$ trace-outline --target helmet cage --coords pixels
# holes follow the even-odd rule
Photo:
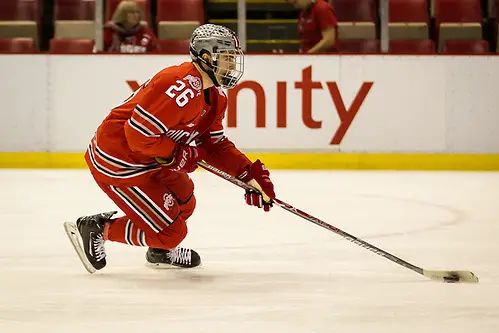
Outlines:
[[[229,89],[235,87],[241,78],[244,72],[244,53],[240,50],[229,50],[227,49],[212,53],[212,65],[215,76],[217,81],[223,89],[224,88]]]
[[[210,24],[207,24],[196,29],[191,39],[190,48],[191,57],[197,63],[206,65],[201,67],[209,76],[215,85],[227,89],[233,88],[240,80],[244,72],[244,54],[240,47],[239,41],[234,32],[227,28]],[[203,54],[209,54],[212,63],[202,58]]]

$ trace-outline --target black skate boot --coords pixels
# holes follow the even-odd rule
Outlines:
[[[68,222],[64,224],[67,233],[75,249],[86,269],[91,273],[106,267],[106,256],[104,244],[103,234],[105,222],[109,221],[113,215],[117,213],[116,211],[112,211],[94,215],[81,217],[77,219],[76,224]],[[76,233],[79,234],[77,239]]]
[[[149,264],[156,267],[168,267],[175,266],[185,268],[191,268],[199,266],[201,264],[201,260],[199,254],[193,250],[185,248],[178,247],[171,251],[161,249],[153,248],[149,248],[146,254],[146,259]]]

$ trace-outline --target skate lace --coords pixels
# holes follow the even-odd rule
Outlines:
[[[93,251],[95,259],[98,261],[99,261],[105,258],[106,256],[104,244],[103,234],[98,234],[95,239],[93,243],[94,251]]]
[[[168,253],[169,259],[170,259],[172,263],[189,264],[191,263],[191,251],[190,249],[182,248],[178,248]]]

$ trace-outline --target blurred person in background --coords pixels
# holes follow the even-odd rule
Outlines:
[[[121,2],[116,9],[111,21],[104,26],[104,32],[103,36],[104,44],[104,51],[109,52],[132,53],[140,53],[153,52],[158,50],[157,39],[153,32],[150,28],[141,25],[141,14],[140,9],[135,1],[130,1],[126,0]]]
[[[337,19],[332,5],[324,0],[285,0],[290,4],[300,10],[298,27],[300,38],[300,51],[308,53],[329,52],[336,52],[338,40],[337,23]]]

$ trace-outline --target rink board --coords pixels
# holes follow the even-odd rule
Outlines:
[[[320,170],[444,170],[469,171],[499,171],[499,155],[495,154],[349,154],[343,153],[321,154],[290,154],[248,153],[248,157],[252,160],[259,158],[271,169]],[[79,153],[10,153],[2,152],[0,156],[0,168],[32,168],[87,169],[83,155]]]
[[[223,122],[226,136],[253,159],[259,157],[272,168],[285,169],[395,169],[434,170],[499,170],[499,151],[497,94],[493,87],[499,86],[499,57],[478,56],[318,55],[248,55],[245,59],[245,72],[243,78],[235,88],[226,92],[228,101],[226,116]],[[42,55],[0,55],[0,70],[8,80],[0,80],[3,107],[0,113],[0,167],[33,167],[85,168],[82,156],[96,129],[110,111],[159,70],[188,60],[187,56],[151,55]]]

